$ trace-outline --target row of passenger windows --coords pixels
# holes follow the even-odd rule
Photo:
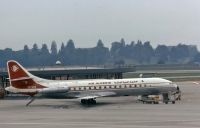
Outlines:
[[[83,90],[94,90],[109,89],[114,89],[129,88],[134,88],[147,87],[151,87],[151,85],[141,84],[137,85],[109,85],[105,86],[107,85],[101,86],[89,86],[75,87],[70,87],[70,90],[73,90],[71,91],[76,90],[76,91]]]

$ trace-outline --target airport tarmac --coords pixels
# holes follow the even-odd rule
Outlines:
[[[54,127],[63,128],[128,128],[191,128],[195,128],[200,127],[200,87],[197,83],[189,82],[181,82],[177,83],[180,87],[182,91],[182,100],[177,102],[174,104],[166,104],[162,103],[158,104],[143,104],[137,101],[135,97],[130,96],[124,97],[102,98],[97,99],[97,105],[91,106],[84,106],[80,104],[78,100],[74,99],[64,99],[60,100],[52,99],[39,99],[33,102],[30,106],[26,107],[27,100],[23,99],[17,100],[10,99],[0,100],[0,128],[56,128]]]

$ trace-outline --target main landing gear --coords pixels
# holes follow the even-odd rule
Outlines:
[[[93,105],[96,104],[96,100],[94,99],[82,99],[81,102],[83,105],[87,105],[85,104],[89,105]]]

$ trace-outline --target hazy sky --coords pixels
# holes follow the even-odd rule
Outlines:
[[[110,47],[112,41],[118,41],[123,37],[128,44],[133,40],[135,41],[140,40],[145,41],[149,40],[153,46],[160,44],[175,45],[179,43],[184,43],[198,45],[200,50],[200,0],[0,0],[0,49],[3,49],[7,47],[11,47],[15,50],[22,49],[25,44],[28,44],[30,49],[34,43],[38,43],[40,48],[42,43],[46,43],[50,46],[52,40],[56,40],[60,48],[61,41],[62,42],[66,43],[67,40],[72,39],[74,40],[76,47],[91,47],[95,46],[98,39],[100,38],[104,42],[105,46]]]

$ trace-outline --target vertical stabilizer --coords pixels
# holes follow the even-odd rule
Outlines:
[[[36,89],[41,88],[45,88],[45,87],[39,84],[36,80],[37,79],[41,79],[37,77],[28,72],[26,69],[17,62],[13,60],[11,60],[7,62],[7,67],[9,76],[10,84],[13,87],[17,89],[18,89],[19,92],[33,92],[35,91],[36,93]]]

